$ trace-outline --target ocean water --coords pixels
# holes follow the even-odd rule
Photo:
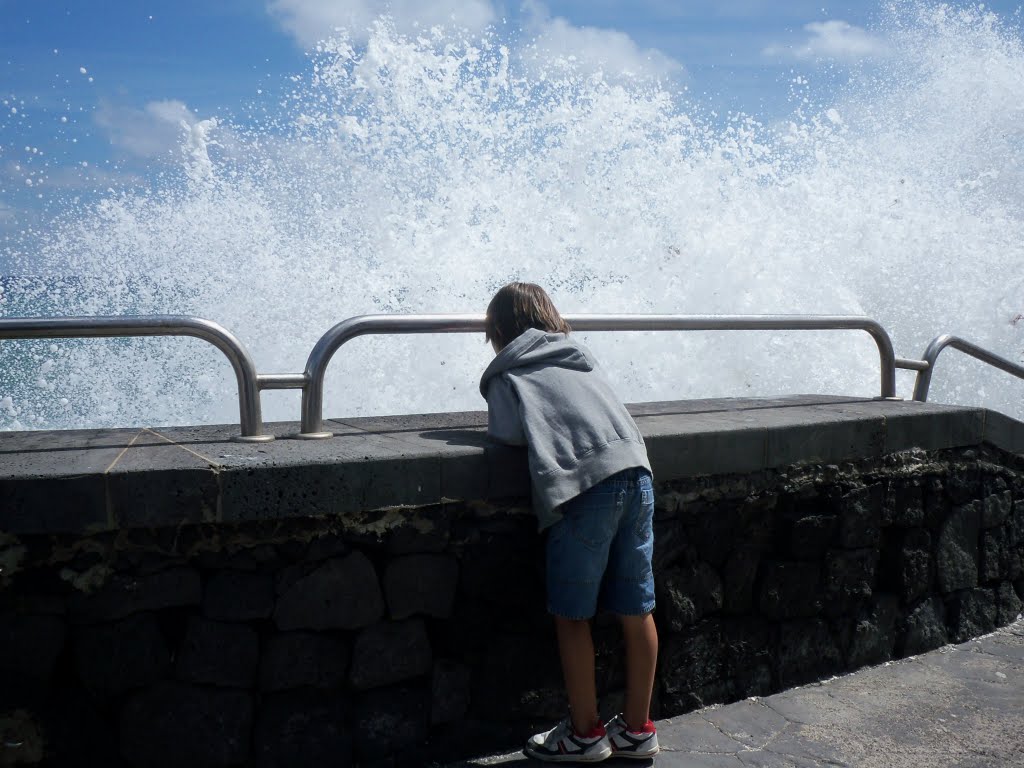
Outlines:
[[[900,356],[919,357],[930,338],[954,331],[1017,361],[1024,346],[1024,50],[1019,19],[931,3],[902,3],[880,12],[876,30],[891,43],[888,58],[852,73],[848,83],[816,90],[794,72],[792,112],[783,119],[718,114],[674,84],[576,70],[570,61],[525,60],[496,36],[433,32],[412,40],[381,22],[363,49],[339,38],[322,44],[292,81],[286,103],[259,119],[202,121],[183,136],[180,164],[144,189],[110,190],[95,203],[62,205],[31,245],[7,256],[15,275],[0,282],[0,314],[176,313],[203,316],[230,328],[252,352],[261,373],[299,372],[318,336],[343,318],[371,312],[482,312],[495,289],[512,279],[544,284],[564,312],[824,313],[869,315],[887,326]],[[0,342],[0,430],[236,421],[235,377],[220,353],[196,339]],[[876,395],[879,380],[876,348],[865,333],[591,334],[588,339],[628,401],[809,392]],[[324,413],[331,416],[481,408],[476,382],[491,353],[479,336],[363,337],[342,348],[328,372]],[[1024,382],[948,352],[939,360],[930,399],[991,407],[1024,419]],[[265,392],[266,420],[298,419],[298,392]],[[913,375],[901,373],[899,394],[910,397]]]

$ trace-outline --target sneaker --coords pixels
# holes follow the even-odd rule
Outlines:
[[[528,757],[550,762],[573,762],[586,763],[603,761],[613,753],[604,726],[599,723],[589,734],[582,736],[576,733],[568,718],[549,731],[531,736],[524,749],[524,754]]]
[[[649,719],[641,731],[631,731],[620,713],[605,725],[613,756],[617,757],[643,759],[652,757],[658,753],[660,748],[654,723]]]

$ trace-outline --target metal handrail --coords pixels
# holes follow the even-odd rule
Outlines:
[[[926,365],[925,369],[920,370],[916,379],[913,397],[915,401],[926,402],[936,359],[945,348],[951,347],[1019,378],[1024,379],[1024,367],[966,340],[951,334],[945,334],[937,337],[930,342],[923,355],[923,361]]]
[[[852,316],[754,315],[750,316],[666,315],[569,315],[564,316],[571,326],[577,331],[746,330],[863,330],[870,334],[878,347],[881,366],[881,398],[894,398],[896,358],[890,337],[882,326],[871,318]],[[376,334],[462,333],[484,332],[485,316],[480,314],[424,314],[420,315],[367,315],[350,318],[335,325],[320,338],[309,355],[304,372],[305,384],[302,388],[301,432],[296,437],[313,439],[330,437],[332,433],[323,430],[323,391],[326,368],[336,351],[349,340],[361,335]]]
[[[237,379],[241,434],[236,440],[250,442],[272,441],[274,436],[263,433],[258,377],[252,357],[233,334],[217,323],[196,317],[168,315],[134,316],[94,316],[51,318],[24,317],[0,318],[0,339],[87,338],[131,337],[142,336],[186,336],[198,338],[214,345],[224,353],[233,367]]]

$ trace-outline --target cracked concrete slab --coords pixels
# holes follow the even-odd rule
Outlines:
[[[662,768],[811,768],[826,766],[865,768],[918,768],[922,765],[980,768],[1015,768],[1024,764],[1024,674],[1020,661],[1024,653],[1024,618],[985,637],[773,695],[698,711],[657,722],[662,751],[649,765]],[[463,762],[449,768],[496,765],[529,766],[537,764],[516,753]],[[634,761],[608,760],[607,765],[628,764]]]

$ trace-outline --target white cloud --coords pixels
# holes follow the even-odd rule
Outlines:
[[[840,60],[855,60],[885,56],[888,52],[888,46],[882,38],[873,35],[866,30],[842,20],[829,20],[822,22],[812,22],[805,25],[804,30],[809,34],[803,42],[793,45],[774,44],[764,49],[763,53],[767,56],[790,56],[802,59],[826,58]]]
[[[156,157],[180,146],[184,129],[198,120],[183,102],[176,100],[162,100],[147,103],[142,109],[102,104],[95,113],[95,122],[106,131],[112,144],[134,155],[141,157]]]
[[[410,32],[418,25],[453,24],[473,30],[481,30],[496,19],[496,14],[489,0],[392,0],[386,3],[375,0],[268,0],[267,9],[301,45],[310,46],[334,34],[337,29],[345,28],[354,42],[366,42],[369,28],[374,19],[385,12],[391,16],[400,32]]]
[[[546,7],[538,2],[527,0],[523,7],[530,19],[528,26],[536,36],[532,49],[541,59],[567,59],[583,69],[600,70],[608,76],[627,75],[678,76],[685,74],[682,64],[656,49],[642,49],[627,35],[617,30],[585,26],[575,26],[563,18],[550,16]]]

